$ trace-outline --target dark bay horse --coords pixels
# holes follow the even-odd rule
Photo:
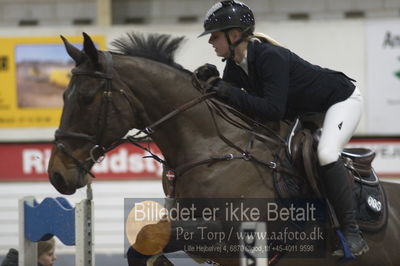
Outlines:
[[[192,74],[178,65],[173,60],[174,53],[183,38],[172,38],[167,35],[151,35],[147,38],[140,35],[131,34],[128,39],[116,41],[116,45],[120,53],[111,53],[98,51],[88,35],[84,34],[84,49],[80,51],[63,38],[68,53],[77,65],[72,71],[72,79],[63,96],[64,104],[60,126],[56,133],[56,140],[53,148],[48,170],[50,181],[61,194],[71,194],[91,181],[91,168],[97,159],[105,151],[118,144],[131,128],[143,129],[195,99],[201,99],[194,104],[147,131],[160,149],[170,169],[182,169],[182,166],[192,165],[194,167],[186,167],[176,179],[174,193],[176,198],[276,198],[272,177],[275,145],[255,140],[250,150],[252,158],[261,158],[270,164],[263,165],[252,160],[240,153],[236,147],[241,147],[245,150],[249,143],[250,132],[240,129],[218,116],[213,116],[199,91],[192,85]],[[378,233],[364,234],[371,249],[368,253],[352,261],[347,265],[400,265],[400,187],[396,184],[384,183],[389,204],[389,218],[386,228]],[[336,259],[327,254],[321,258],[298,258],[294,259],[282,257],[277,265],[336,265]],[[222,259],[214,259],[222,265],[239,265],[238,258]],[[212,156],[227,158],[211,164],[205,163],[195,164],[196,162],[209,160]],[[221,134],[236,146],[234,147],[221,139]],[[164,191],[168,192],[164,176]]]

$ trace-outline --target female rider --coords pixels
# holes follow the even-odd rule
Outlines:
[[[342,230],[353,255],[360,255],[368,251],[368,245],[361,235],[355,216],[355,204],[343,161],[338,157],[354,132],[360,120],[362,109],[362,97],[350,78],[340,72],[314,65],[304,60],[294,53],[272,41],[261,40],[254,35],[255,22],[253,14],[249,7],[239,1],[223,1],[213,5],[206,15],[204,23],[204,31],[200,36],[211,34],[208,42],[214,47],[216,55],[226,60],[226,64],[222,79],[214,80],[212,90],[216,92],[216,96],[245,113],[255,118],[275,121],[310,112],[325,113],[321,137],[318,146],[318,157],[321,168],[322,177],[327,193],[328,199],[332,204],[341,225]],[[214,66],[207,64],[196,71],[198,78],[205,81],[214,76],[219,76],[218,70]],[[341,256],[344,252],[339,248],[333,255]]]

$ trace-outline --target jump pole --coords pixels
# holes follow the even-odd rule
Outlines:
[[[243,222],[240,228],[242,236],[240,243],[241,248],[240,261],[240,266],[268,266],[267,248],[266,227],[266,222]],[[261,235],[265,235],[265,239],[262,238]]]

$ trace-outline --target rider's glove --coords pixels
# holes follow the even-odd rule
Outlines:
[[[210,78],[215,77],[219,77],[220,74],[216,66],[211,64],[209,64],[207,63],[197,68],[194,72],[197,78],[198,79],[205,82],[209,80]]]
[[[229,98],[231,94],[232,87],[229,83],[222,80],[223,79],[218,78],[212,82],[212,86],[206,91],[207,93],[214,92],[216,93],[216,97],[223,99],[229,99]]]

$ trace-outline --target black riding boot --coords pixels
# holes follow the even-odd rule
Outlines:
[[[367,252],[369,248],[366,242],[362,237],[360,233],[355,214],[355,203],[348,178],[348,174],[342,161],[339,159],[338,161],[321,167],[322,176],[329,201],[333,206],[338,219],[341,225],[341,228],[348,243],[351,251],[353,255],[357,256]],[[335,256],[343,256],[343,249],[338,249],[332,254]]]

